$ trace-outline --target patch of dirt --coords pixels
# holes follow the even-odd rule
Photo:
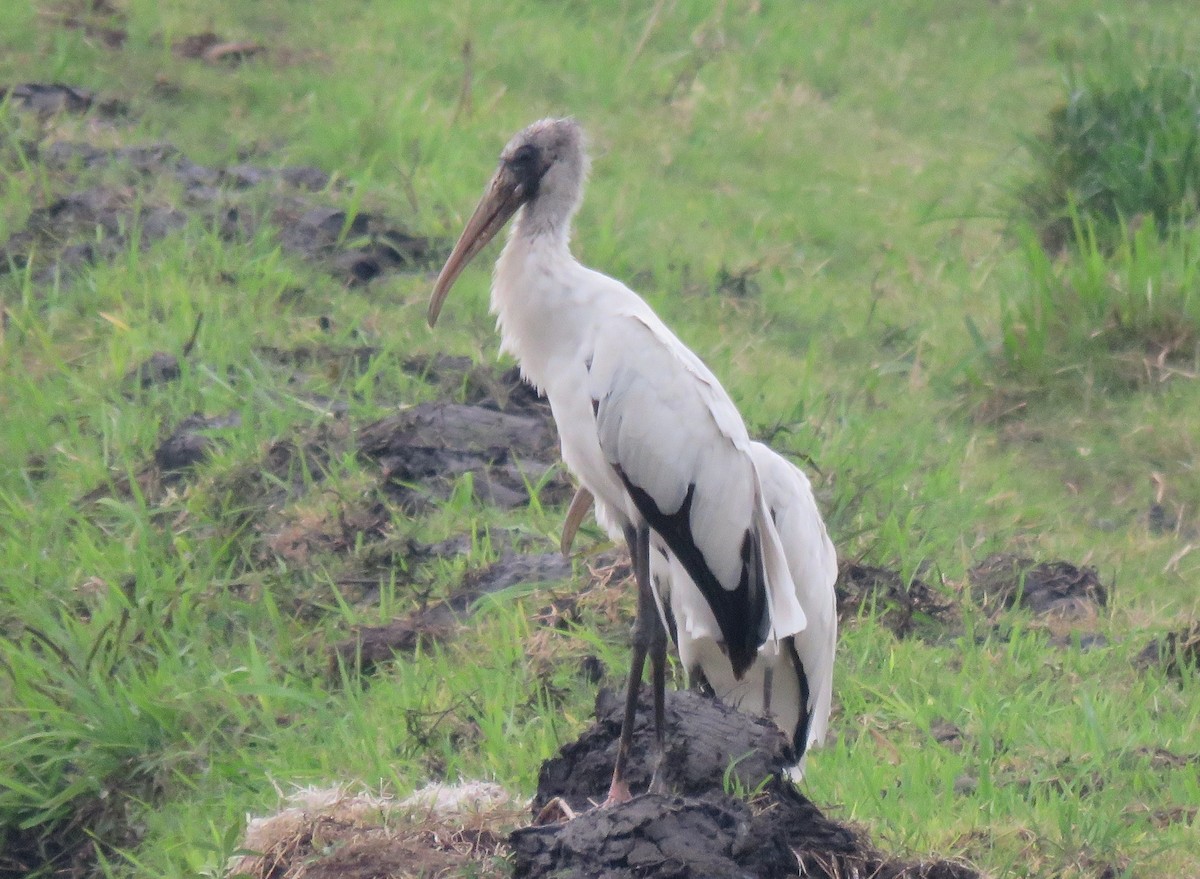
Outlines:
[[[186,417],[168,434],[155,450],[153,460],[140,467],[132,477],[126,474],[119,475],[84,494],[76,504],[86,507],[104,498],[130,498],[136,483],[139,492],[150,504],[159,503],[167,488],[178,483],[197,465],[208,459],[216,442],[207,432],[237,426],[241,423],[240,414],[233,412],[225,415],[211,417],[198,413]]]
[[[1142,668],[1161,667],[1168,676],[1183,680],[1185,673],[1195,674],[1200,668],[1200,621],[1193,621],[1183,629],[1169,633],[1162,638],[1152,639],[1138,655],[1136,661],[1137,665]]]
[[[33,260],[34,279],[41,284],[92,263],[111,261],[129,249],[134,233],[143,248],[194,221],[218,230],[227,240],[249,240],[265,224],[276,230],[283,250],[299,255],[348,284],[361,284],[388,273],[434,268],[446,256],[446,247],[409,231],[394,220],[364,211],[348,214],[344,208],[305,195],[330,189],[330,175],[307,165],[274,167],[244,163],[219,168],[197,164],[169,143],[103,148],[88,143],[60,141],[46,145],[22,144],[22,154],[48,171],[56,195],[32,211],[27,222],[0,246],[0,272],[25,268]],[[113,115],[126,110],[119,102],[101,100],[91,91],[64,85],[27,83],[0,90],[19,106],[44,115],[97,112]],[[88,179],[103,170],[109,171],[103,183]],[[183,189],[179,199],[164,182]],[[114,173],[125,178],[119,184],[110,181]]]
[[[1080,568],[1066,561],[1042,562],[1010,554],[996,554],[985,559],[969,571],[973,597],[986,609],[1026,608],[1036,615],[1066,620],[1095,619],[1099,609],[1107,605],[1107,591],[1100,581],[1096,569],[1089,566]]]
[[[866,613],[874,612],[879,622],[899,637],[925,633],[931,628],[946,625],[955,619],[954,605],[922,580],[915,577],[907,584],[897,571],[844,560],[839,566],[839,573],[835,588],[839,621],[845,621]]]
[[[331,461],[337,458],[346,445],[348,429],[342,421],[321,423],[297,437],[275,440],[268,446],[260,459],[247,463],[220,477],[212,489],[215,496],[222,498],[231,516],[241,525],[258,519],[267,508],[280,506],[289,499],[301,496],[310,484],[321,481],[327,473]]]
[[[386,625],[357,628],[351,637],[333,646],[330,658],[331,670],[336,672],[339,665],[349,667],[358,666],[362,672],[368,672],[380,663],[392,660],[398,654],[411,653],[419,647],[426,649],[434,644],[446,641],[461,628],[475,603],[484,596],[522,583],[531,584],[565,579],[573,574],[571,563],[556,553],[531,556],[511,555],[466,576],[458,588],[447,598]]]
[[[113,261],[130,246],[130,228],[137,228],[138,246],[145,247],[182,228],[187,224],[187,214],[171,206],[137,205],[137,192],[131,187],[94,186],[70,193],[32,211],[24,228],[12,234],[0,249],[0,271],[25,268],[36,254],[54,254],[53,263],[35,272],[35,280],[42,282],[50,281],[57,272],[73,270],[92,263]]]
[[[234,412],[224,416],[206,417],[199,413],[186,417],[155,451],[154,460],[161,473],[166,478],[177,478],[184,472],[207,459],[213,446],[213,439],[205,433],[210,430],[240,426],[241,416]]]
[[[876,851],[862,833],[826,817],[791,784],[781,780],[780,772],[793,759],[784,736],[765,720],[751,718],[691,691],[667,692],[667,782],[677,793],[637,796],[628,803],[609,809],[592,809],[589,801],[603,799],[610,779],[620,723],[621,699],[598,699],[597,724],[543,766],[533,806],[535,816],[557,796],[567,801],[580,815],[563,823],[517,829],[510,837],[516,879],[606,879],[629,876],[680,879],[743,879],[805,876],[830,878],[854,876],[964,879],[980,875],[966,864],[953,861],[914,862],[892,859]],[[644,699],[630,762],[630,783],[635,791],[644,790],[650,778],[646,759],[653,735]],[[744,789],[757,791],[746,801],[731,796],[723,789],[727,773]]]
[[[521,377],[519,368],[514,366],[498,374],[489,366],[476,363],[467,357],[435,354],[431,356],[421,355],[409,358],[402,364],[405,371],[440,389],[445,396],[472,405],[507,413],[535,415],[553,424],[549,402]]]
[[[0,86],[0,101],[7,99],[14,105],[22,109],[44,115],[51,115],[64,112],[71,113],[82,113],[91,109],[95,100],[95,93],[90,90],[57,83],[31,83]]]
[[[470,478],[475,498],[507,509],[529,503],[531,488],[538,487],[540,500],[548,505],[567,502],[574,489],[558,467],[558,440],[551,418],[505,412],[483,406],[437,402],[422,404],[360,429],[357,443],[363,456],[380,464],[390,496],[405,509],[415,513],[429,507],[433,502],[445,500],[465,477]]]
[[[86,0],[82,2],[68,0],[56,9],[54,4],[40,4],[38,15],[65,29],[81,31],[87,38],[111,50],[122,49],[128,37],[126,14],[105,0]]]
[[[120,780],[115,779],[101,794],[72,800],[70,815],[63,820],[38,824],[28,828],[18,827],[19,819],[0,827],[0,879],[23,879],[35,873],[60,879],[90,879],[100,874],[97,868],[97,850],[112,858],[138,844],[140,834],[129,824],[127,812],[131,803],[154,794],[148,789],[120,790]]]
[[[131,396],[138,390],[143,390],[155,385],[172,382],[181,376],[180,360],[173,354],[159,351],[129,370],[125,376],[123,382],[127,396]],[[203,313],[199,313],[190,336],[183,346],[181,356],[186,359],[194,348],[203,319]]]

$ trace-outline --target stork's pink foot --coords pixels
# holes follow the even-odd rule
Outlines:
[[[623,780],[619,780],[614,778],[610,786],[607,798],[600,806],[600,808],[607,808],[631,801],[632,797],[628,784]]]

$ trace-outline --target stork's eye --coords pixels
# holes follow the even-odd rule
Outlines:
[[[536,166],[538,159],[538,152],[537,148],[530,144],[523,144],[516,152],[510,161],[512,165],[521,170],[526,171],[532,171]]]

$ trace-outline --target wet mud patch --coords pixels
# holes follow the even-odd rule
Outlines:
[[[897,571],[844,560],[839,566],[839,573],[835,588],[839,620],[844,622],[866,613],[874,613],[879,622],[899,637],[914,635],[935,636],[957,618],[954,604],[916,576],[908,583]]]
[[[128,499],[134,495],[134,488],[151,505],[160,503],[170,488],[185,480],[197,466],[207,460],[219,443],[218,435],[221,430],[240,426],[241,418],[237,412],[213,416],[195,413],[186,417],[168,431],[156,447],[150,460],[137,469],[133,475],[121,474],[95,487],[79,498],[76,505],[86,507],[106,498]]]
[[[203,313],[198,313],[192,332],[182,347],[181,354],[179,358],[169,352],[157,351],[128,371],[123,380],[124,392],[127,397],[133,398],[139,390],[144,390],[156,385],[167,384],[180,378],[182,374],[180,361],[189,357],[195,346],[203,320]]]
[[[507,413],[535,415],[553,425],[549,402],[521,377],[519,367],[513,366],[499,373],[490,366],[474,362],[468,357],[440,354],[412,356],[403,362],[403,370],[440,390],[444,397],[472,405]]]
[[[58,3],[40,4],[38,16],[64,29],[82,32],[86,38],[110,50],[118,50],[123,48],[128,37],[127,27],[127,14],[106,0],[63,0]]]
[[[85,113],[94,108],[105,115],[122,115],[127,109],[123,102],[113,99],[99,100],[95,92],[91,90],[59,83],[43,83],[29,82],[0,87],[0,101],[8,100],[17,108],[42,115],[54,115],[60,113]]]
[[[446,245],[409,231],[401,221],[365,211],[349,211],[337,204],[339,190],[325,171],[307,166],[274,166],[246,163],[208,167],[195,162],[170,143],[112,147],[62,140],[51,143],[19,144],[21,163],[39,165],[50,182],[50,195],[0,247],[0,272],[31,267],[36,281],[42,284],[91,264],[111,262],[134,245],[146,247],[194,222],[232,241],[251,241],[264,226],[273,229],[282,248],[349,284],[360,284],[389,273],[435,268],[447,254]],[[103,113],[111,117],[128,112],[120,102],[99,99],[92,91],[65,85],[24,84],[8,88],[9,99],[42,116],[66,113]]]
[[[591,802],[603,799],[610,779],[623,706],[617,698],[598,699],[597,723],[543,766],[532,807],[535,817],[557,798],[565,800],[578,816],[565,822],[517,829],[510,837],[516,878],[595,879],[632,875],[662,879],[701,879],[814,876],[932,877],[954,879],[979,876],[969,865],[954,861],[915,862],[893,859],[876,851],[862,832],[828,818],[779,774],[794,759],[783,735],[768,722],[737,712],[692,691],[670,691],[667,695],[667,782],[672,794],[635,796],[629,803],[605,810],[591,808]],[[630,784],[635,791],[644,790],[650,779],[647,760],[653,734],[643,699],[630,764]],[[754,792],[745,800],[726,793],[726,778],[734,788]]]
[[[0,249],[0,271],[24,269],[35,260],[34,279],[42,284],[51,280],[60,272],[69,272],[94,263],[112,261],[127,251],[134,238],[134,228],[138,247],[146,247],[183,228],[188,222],[185,212],[171,206],[140,204],[136,190],[131,187],[97,185],[69,193],[33,210],[24,228],[13,233]],[[52,260],[39,261],[40,255],[53,254]]]
[[[1137,656],[1136,663],[1139,667],[1144,669],[1159,667],[1170,677],[1182,680],[1188,675],[1196,676],[1200,669],[1200,621],[1193,621],[1183,629],[1169,633],[1161,638],[1152,639]]]
[[[266,524],[258,520],[267,509],[280,507],[287,501],[304,495],[312,484],[321,482],[330,471],[331,463],[348,447],[348,429],[343,421],[322,423],[294,438],[277,439],[269,444],[260,458],[237,467],[217,477],[212,488],[213,494],[240,523],[256,522],[256,530]]]
[[[241,424],[241,416],[234,412],[226,415],[210,417],[197,413],[185,418],[154,452],[154,460],[164,480],[168,482],[176,481],[195,466],[208,459],[215,443],[209,432],[223,428],[236,427]]]
[[[1100,581],[1096,569],[1090,566],[1078,567],[1067,561],[1039,562],[1029,558],[1010,554],[996,554],[985,559],[969,571],[972,596],[987,611],[995,612],[1019,608],[1029,610],[1035,615],[1062,621],[1078,621],[1095,619],[1108,600],[1107,590]]]
[[[330,654],[331,671],[336,672],[339,666],[354,667],[365,673],[396,657],[448,641],[464,626],[477,603],[487,595],[521,584],[534,584],[564,580],[572,575],[572,565],[557,553],[536,555],[511,555],[466,576],[460,585],[447,597],[383,626],[358,627],[350,637],[334,645]]]
[[[551,418],[501,411],[483,406],[440,402],[421,404],[360,429],[358,437],[359,453],[381,467],[389,495],[401,508],[416,514],[448,498],[458,485],[468,479],[475,499],[508,509],[527,504],[534,491],[545,504],[565,503],[571,496],[572,487],[558,466],[558,442]]]

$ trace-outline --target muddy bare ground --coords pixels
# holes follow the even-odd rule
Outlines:
[[[852,561],[843,561],[839,567],[838,579],[835,585],[839,621],[845,621],[866,612],[874,612],[879,622],[901,638],[915,634],[929,634],[954,620],[956,615],[954,604],[918,577],[906,583],[899,573],[890,569],[866,565]]]
[[[605,797],[612,769],[624,700],[602,695],[597,704],[597,723],[543,766],[532,808],[535,817],[560,797],[580,814],[570,821],[518,829],[510,838],[516,879],[603,879],[632,876],[679,879],[812,876],[942,877],[952,879],[978,876],[968,865],[954,861],[914,862],[892,859],[876,851],[861,832],[828,818],[779,773],[795,759],[783,735],[770,723],[735,711],[692,691],[670,691],[667,695],[667,737],[664,776],[670,794],[637,796],[629,803],[603,811],[590,806]],[[642,698],[630,764],[630,783],[635,793],[646,790],[650,776],[649,755],[653,738],[648,699]]]
[[[1099,579],[1096,569],[1088,566],[1080,567],[1065,561],[1041,562],[1010,554],[996,554],[983,560],[969,572],[973,596],[985,609],[997,610],[1022,608],[1040,616],[1050,616],[1062,619],[1082,619],[1095,617],[1098,611],[1107,605],[1107,591]]]
[[[1200,670],[1200,621],[1193,621],[1184,628],[1167,634],[1160,639],[1152,639],[1137,657],[1137,664],[1143,668],[1161,666],[1168,676],[1182,680],[1189,672],[1195,676]]]
[[[41,165],[53,193],[0,248],[0,272],[25,269],[31,262],[35,281],[47,282],[90,264],[111,261],[135,244],[145,247],[194,222],[217,231],[225,240],[250,240],[264,224],[276,230],[280,244],[349,284],[363,283],[388,272],[422,270],[434,267],[446,254],[446,245],[408,231],[402,222],[366,212],[349,212],[336,204],[336,190],[324,170],[301,166],[276,166],[244,163],[222,167],[199,165],[170,143],[101,148],[85,142],[58,141],[50,143],[3,143],[4,152],[19,151],[21,164]],[[98,113],[117,118],[129,111],[121,101],[101,98],[88,89],[60,84],[23,83],[0,87],[0,97],[7,96],[15,106],[43,116],[65,113]],[[225,60],[253,51],[250,45],[213,42],[204,51]]]
[[[469,477],[476,498],[507,509],[527,503],[535,489],[544,503],[557,504],[569,499],[572,488],[557,466],[558,444],[552,422],[548,418],[500,411],[481,406],[438,402],[418,405],[362,429],[359,434],[360,453],[381,465],[392,498],[402,507],[414,513],[425,509],[433,502],[444,500],[465,477]]]
[[[531,584],[567,579],[572,573],[571,563],[556,553],[530,556],[510,555],[466,577],[461,585],[447,598],[386,625],[360,627],[348,638],[333,646],[330,661],[336,670],[338,664],[368,672],[377,664],[393,659],[398,654],[411,653],[419,647],[426,649],[437,643],[448,640],[461,626],[475,604],[485,596],[522,583]]]

